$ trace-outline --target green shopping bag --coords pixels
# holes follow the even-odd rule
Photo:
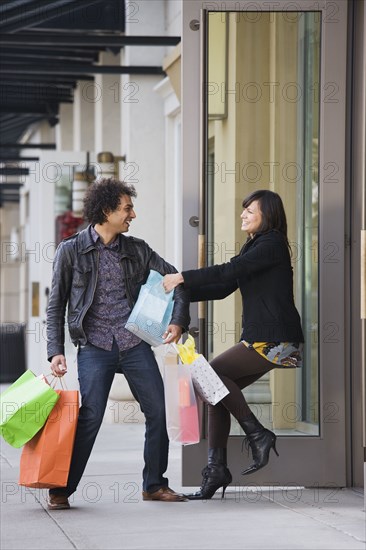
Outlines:
[[[47,383],[45,379],[38,377],[32,372],[28,370],[24,373],[8,388],[0,395],[0,432],[2,436],[8,443],[14,447],[19,448],[31,439],[43,426],[56,403],[59,398],[59,394]]]

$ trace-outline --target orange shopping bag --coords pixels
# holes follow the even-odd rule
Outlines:
[[[60,397],[42,429],[28,442],[24,445],[20,461],[20,470],[19,485],[36,488],[65,487],[67,483],[78,418],[79,404],[79,392],[75,390],[56,390]]]

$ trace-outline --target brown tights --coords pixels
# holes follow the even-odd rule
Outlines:
[[[250,415],[251,411],[241,390],[250,385],[275,367],[273,364],[264,358],[257,351],[248,349],[243,343],[239,343],[229,349],[214,359],[210,364],[219,376],[230,392],[224,399],[214,406],[208,404],[208,442],[209,448],[226,448],[230,430],[230,413],[240,422]]]

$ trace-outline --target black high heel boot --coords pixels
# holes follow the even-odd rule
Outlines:
[[[279,456],[276,447],[276,435],[271,431],[265,428],[260,423],[253,413],[247,418],[240,422],[239,422],[246,434],[244,441],[249,451],[249,445],[252,452],[254,462],[247,468],[241,472],[243,475],[247,475],[260,469],[267,465],[270,451],[273,447],[274,452]]]
[[[227,467],[227,452],[226,448],[210,448],[208,452],[208,464],[202,471],[202,475],[203,477],[201,486],[199,491],[193,494],[184,495],[191,500],[202,500],[211,499],[217,490],[222,486],[223,489],[221,498],[224,498],[226,488],[232,481],[232,476]]]

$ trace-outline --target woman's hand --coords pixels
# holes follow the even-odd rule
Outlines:
[[[179,285],[180,284],[184,282],[184,281],[183,277],[181,273],[178,273],[174,274],[169,274],[164,276],[163,281],[163,286],[165,290],[165,292],[169,292]]]

